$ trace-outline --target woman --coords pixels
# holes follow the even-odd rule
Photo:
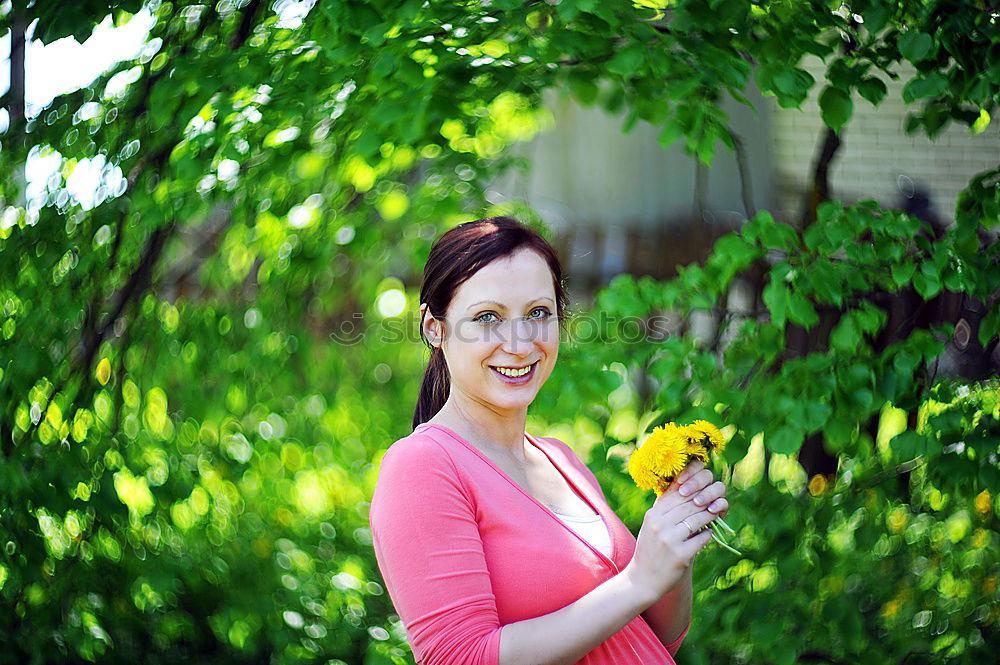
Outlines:
[[[432,347],[410,434],[392,444],[382,459],[370,513],[376,560],[418,663],[425,665],[507,665],[532,664],[644,665],[671,664],[691,621],[691,562],[710,539],[710,529],[701,529],[728,510],[724,486],[697,460],[688,467],[646,513],[637,540],[610,508],[594,475],[562,440],[526,434],[526,411],[555,366],[567,302],[560,264],[551,246],[539,234],[510,218],[496,217],[459,225],[442,235],[429,253],[420,294],[421,337]]]

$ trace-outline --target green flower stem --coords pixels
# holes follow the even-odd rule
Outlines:
[[[713,523],[713,524],[717,524],[721,527],[730,535],[735,535],[736,533],[723,519],[721,516],[717,516]]]
[[[724,534],[723,525],[717,524],[717,521],[722,520],[719,518],[710,524],[712,531],[712,537],[715,542],[725,549],[739,556],[743,556],[741,552],[732,547],[726,542]],[[725,527],[731,531],[733,530],[726,525]]]

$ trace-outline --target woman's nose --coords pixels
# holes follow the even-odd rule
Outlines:
[[[523,317],[511,317],[502,331],[502,348],[507,352],[514,354],[523,349],[532,342],[533,330],[529,322]]]

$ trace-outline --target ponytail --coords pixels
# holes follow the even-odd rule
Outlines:
[[[431,347],[431,355],[423,376],[412,424],[414,429],[419,425],[431,419],[443,406],[448,397],[450,389],[450,376],[444,354],[440,346]]]

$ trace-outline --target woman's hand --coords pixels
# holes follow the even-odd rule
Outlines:
[[[622,573],[627,574],[637,589],[650,594],[651,603],[669,591],[680,581],[696,555],[711,539],[711,529],[706,527],[718,516],[728,513],[729,505],[724,497],[727,487],[721,482],[713,481],[714,475],[699,459],[688,464],[666,491],[656,499],[645,515],[638,536],[634,556]]]

